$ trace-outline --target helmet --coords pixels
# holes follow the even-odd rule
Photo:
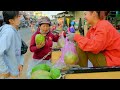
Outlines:
[[[39,21],[39,25],[46,23],[50,25],[51,25],[51,22],[49,18],[47,17],[42,17]]]

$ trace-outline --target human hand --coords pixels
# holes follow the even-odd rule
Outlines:
[[[75,33],[69,33],[65,35],[67,36],[66,37],[72,42],[74,41],[74,37]]]
[[[43,42],[41,43],[37,45],[36,44],[37,49],[38,49],[42,48],[45,44],[45,42]]]
[[[19,65],[18,68],[19,72],[22,72],[23,68],[23,65]]]
[[[64,33],[66,32],[63,31],[59,33],[59,36],[64,36]]]
[[[19,65],[18,68],[19,72],[19,76],[20,76],[23,70],[23,65]]]

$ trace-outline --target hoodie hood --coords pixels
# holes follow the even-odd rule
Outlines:
[[[13,26],[8,24],[4,24],[4,25],[0,27],[0,32],[2,28],[2,30],[6,30],[8,28],[12,28],[16,33],[17,31]]]

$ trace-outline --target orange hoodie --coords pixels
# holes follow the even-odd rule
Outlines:
[[[93,53],[95,54],[99,54],[97,53],[102,52],[106,58],[107,64],[109,66],[119,66],[120,64],[120,33],[115,29],[111,23],[106,20],[100,20],[96,25],[90,28],[86,36],[84,37],[78,34],[75,34],[74,39],[78,44],[80,48],[84,51],[88,51]]]

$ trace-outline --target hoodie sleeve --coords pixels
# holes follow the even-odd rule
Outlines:
[[[8,72],[8,67],[5,62],[4,57],[4,53],[10,48],[13,36],[13,33],[10,32],[10,30],[6,30],[6,32],[1,32],[2,34],[0,37],[0,42],[2,42],[0,45],[0,74],[3,73],[8,73],[9,71]]]
[[[107,38],[107,31],[104,25],[99,25],[98,29],[97,27],[96,30],[94,37],[91,39],[90,39],[87,37],[80,36],[79,34],[75,34],[74,39],[77,43],[80,48],[84,51],[89,51],[95,54],[96,54],[103,50],[105,47],[106,42]]]

